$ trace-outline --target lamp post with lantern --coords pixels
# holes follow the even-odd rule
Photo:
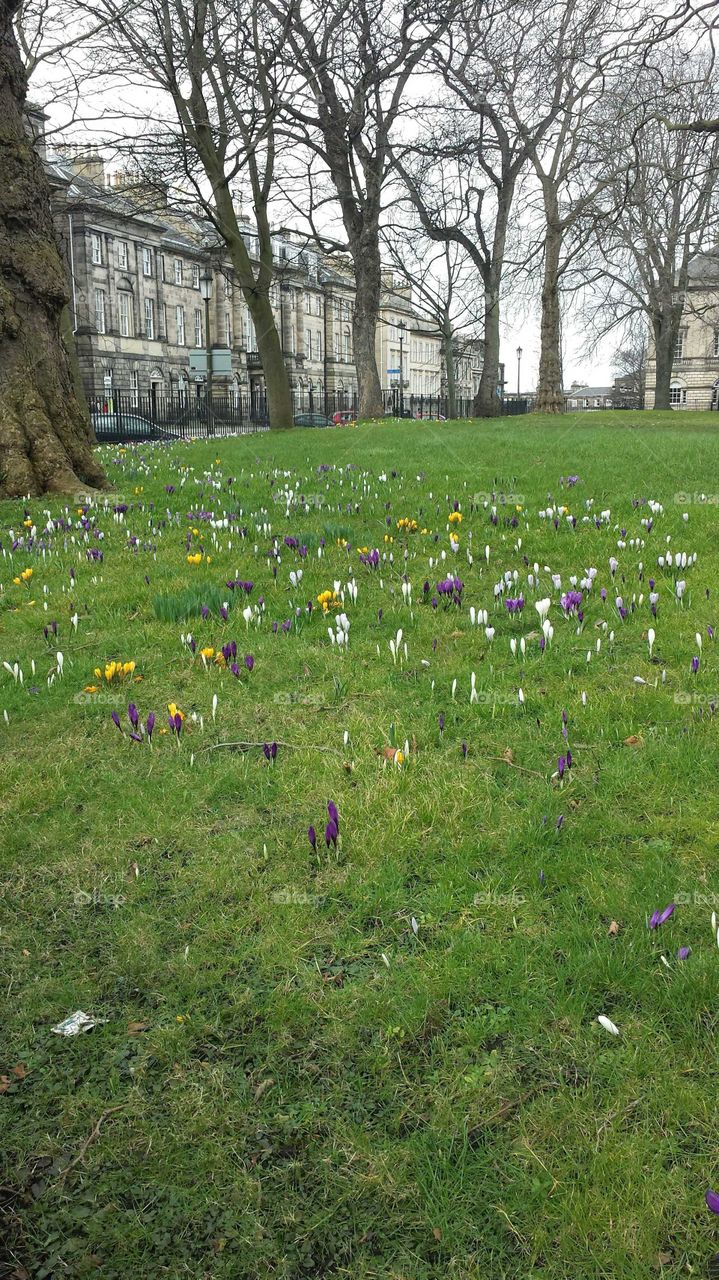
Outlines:
[[[519,401],[521,390],[521,367],[522,349],[519,345],[516,350],[517,360],[517,397]]]

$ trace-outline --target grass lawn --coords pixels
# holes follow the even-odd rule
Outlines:
[[[522,1278],[578,1280],[705,1276],[719,1245],[719,1224],[703,1198],[719,1181],[716,1068],[719,1039],[719,951],[710,916],[719,911],[717,714],[719,703],[719,414],[594,414],[485,423],[398,423],[103,451],[114,493],[90,505],[46,500],[0,504],[0,678],[3,1026],[0,1073],[4,1227],[0,1274],[18,1280],[176,1280]],[[78,1009],[101,1021],[87,1033],[62,1038],[51,1029]],[[339,810],[339,839],[325,838],[329,801]],[[554,635],[542,651],[541,600]],[[336,629],[349,619],[349,645],[329,642]],[[655,929],[649,917],[674,902],[676,909]],[[108,681],[112,661],[137,665]],[[321,592],[344,596],[322,613]],[[171,731],[167,704],[185,716]],[[135,742],[127,704],[140,716]]]

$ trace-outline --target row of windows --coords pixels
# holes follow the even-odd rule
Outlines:
[[[684,356],[687,330],[680,330],[675,341],[674,356],[674,360],[681,360]],[[719,357],[719,330],[715,330],[713,334],[712,351],[713,357]]]
[[[143,314],[144,324],[142,329],[143,335],[152,341],[161,336],[169,341],[168,310],[166,304],[161,304],[158,310],[154,299],[145,297]],[[135,322],[131,293],[120,291],[117,296],[118,326],[120,336],[129,338],[134,336]],[[105,290],[95,289],[94,296],[95,329],[101,334],[107,333],[109,312]],[[179,305],[175,307],[175,341],[178,346],[187,345],[187,330],[185,308]],[[204,345],[203,330],[203,312],[197,307],[194,311],[194,347],[199,348]],[[232,329],[230,313],[225,313],[225,346],[232,347]],[[248,332],[245,338],[246,344],[254,340],[254,335]]]
[[[191,284],[193,288],[200,289],[200,266],[196,263],[185,264],[182,258],[174,258],[172,264],[172,275],[169,274],[166,254],[157,254],[154,249],[148,246],[141,246],[142,275],[151,279],[155,274],[156,260],[159,258],[161,279],[166,282],[171,278],[176,285]],[[98,233],[91,233],[91,260],[94,265],[103,265],[105,261],[104,237]],[[119,270],[130,270],[130,242],[126,240],[117,240],[117,265]]]

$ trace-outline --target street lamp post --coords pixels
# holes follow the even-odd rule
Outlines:
[[[398,326],[399,340],[399,365],[400,375],[399,404],[400,416],[404,417],[404,372],[403,349],[406,327],[404,321],[400,321]]]
[[[517,360],[517,396],[519,401],[520,396],[521,380],[521,365],[522,349],[519,345],[516,350]]]
[[[213,274],[207,267],[200,277],[200,288],[205,310],[205,340],[207,367],[206,380],[206,396],[207,432],[208,436],[214,435],[214,426],[212,408],[213,376],[213,356],[210,338],[210,303],[213,287]]]

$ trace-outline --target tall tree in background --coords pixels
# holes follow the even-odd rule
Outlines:
[[[410,77],[446,27],[446,17],[438,16],[451,0],[441,0],[430,18],[425,0],[409,0],[401,6],[382,0],[266,0],[280,27],[286,30],[286,55],[297,69],[297,82],[283,104],[290,136],[316,159],[316,170],[309,169],[310,182],[328,179],[337,203],[355,275],[356,293],[353,333],[361,415],[368,418],[383,414],[383,401],[375,351],[375,339],[382,284],[380,229],[383,195],[391,168],[390,142],[407,107],[406,96]]]
[[[263,8],[247,0],[137,0],[130,12],[120,0],[76,0],[86,14],[104,21],[108,28],[96,56],[104,61],[108,83],[131,83],[160,92],[163,110],[170,111],[130,146],[135,160],[149,157],[158,176],[182,181],[215,229],[230,258],[234,272],[254,325],[258,352],[264,376],[271,429],[293,427],[292,394],[282,346],[270,295],[275,269],[269,206],[274,192],[277,114],[284,98],[283,29],[267,25]],[[251,196],[259,258],[254,261],[243,233],[232,189],[240,181]]]
[[[0,289],[0,496],[78,491],[82,486],[103,487],[104,475],[91,447],[94,439],[87,410],[76,397],[68,353],[61,336],[61,316],[68,299],[67,277],[55,236],[50,207],[50,186],[28,130],[24,112],[28,82],[13,27],[18,0],[0,0]]]
[[[691,263],[715,238],[719,229],[719,134],[667,130],[661,117],[705,117],[718,89],[711,67],[696,59],[690,75],[687,59],[680,49],[666,50],[658,64],[644,66],[627,86],[618,72],[606,101],[607,127],[598,133],[607,166],[614,163],[617,152],[628,156],[628,167],[605,193],[603,216],[597,220],[596,235],[602,262],[601,279],[595,282],[588,306],[595,316],[595,326],[606,332],[623,328],[637,313],[646,317],[653,338],[650,359],[655,359],[655,409],[669,409],[672,368],[683,314]]]

